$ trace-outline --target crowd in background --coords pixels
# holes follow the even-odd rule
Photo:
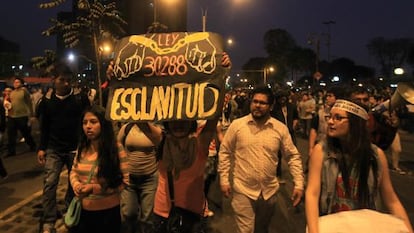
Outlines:
[[[246,89],[237,88],[229,91],[225,94],[224,104],[222,113],[215,123],[214,134],[210,140],[207,160],[188,157],[189,161],[195,160],[203,164],[204,176],[204,195],[208,196],[209,188],[219,176],[217,174],[220,146],[227,131],[234,121],[252,114],[252,106],[270,105],[269,116],[276,119],[286,126],[286,133],[290,136],[289,140],[294,147],[297,141],[296,137],[300,137],[309,141],[309,155],[311,155],[313,146],[325,139],[326,135],[325,131],[330,111],[336,100],[352,94],[364,96],[358,98],[368,110],[373,110],[392,97],[393,91],[389,88],[378,90],[359,87],[335,87],[300,90],[286,87],[272,88],[272,98],[255,99],[256,93]],[[158,179],[159,159],[157,155],[162,136],[161,132],[148,131],[154,126],[119,124],[113,124],[114,128],[110,127],[121,146],[116,153],[125,153],[124,157],[119,155],[118,165],[122,168],[125,156],[128,158],[129,168],[128,179],[116,181],[116,185],[112,185],[112,189],[120,189],[120,208],[114,209],[109,205],[112,217],[115,210],[121,212],[119,225],[122,225],[123,232],[153,232],[154,224],[161,227],[168,215],[168,205],[161,203],[160,198]],[[1,99],[3,106],[0,110],[0,143],[2,147],[7,143],[7,156],[14,156],[16,142],[23,141],[27,143],[31,152],[38,149],[33,138],[30,125],[37,119],[42,124],[42,103],[47,96],[56,94],[56,87],[48,87],[44,88],[36,87],[31,88],[25,87],[23,79],[15,78],[13,88],[9,87],[4,89]],[[402,147],[397,130],[403,127],[412,133],[413,125],[409,109],[402,105],[390,112],[383,111],[376,117],[388,123],[396,130],[388,140],[386,146],[382,147],[386,152],[390,169],[404,175],[405,171],[399,166],[399,157]],[[80,87],[70,85],[67,93],[57,97],[65,99],[65,95],[81,94],[87,98],[88,103],[84,105],[78,113],[79,117],[83,117],[83,136],[88,137],[87,123],[94,120],[88,118],[86,123],[86,116],[81,114],[89,106],[93,106],[97,104],[96,90],[87,86]],[[172,158],[164,157],[163,163],[164,174],[161,179],[164,185],[171,181],[167,179],[169,166],[184,170],[192,166],[191,164],[178,164],[171,154]],[[206,147],[201,145],[197,137],[191,138],[184,142],[175,138],[181,138],[170,131],[172,136],[167,136],[167,145],[184,143],[182,151],[188,150],[190,144],[195,143],[192,147]],[[201,203],[203,211],[203,219],[213,216],[215,210],[221,208],[221,200],[210,200],[205,203]],[[72,147],[64,153],[71,153],[72,159],[77,155],[90,156],[94,160],[98,159],[87,153],[92,148],[94,153],[103,153],[96,146],[85,144],[85,151],[74,151]],[[94,190],[82,191],[82,187],[71,187],[78,184],[77,176],[71,175],[71,180],[67,189],[77,188],[76,194],[99,192]],[[54,233],[55,214],[48,223],[45,218],[43,232]],[[190,134],[200,135],[206,126],[205,122],[199,121]],[[105,123],[105,119],[100,119],[99,111],[89,109],[90,118],[98,118],[102,128]],[[7,171],[0,158],[0,174],[3,178],[7,177]],[[276,174],[279,183],[283,183],[279,162]],[[282,154],[296,153],[294,149],[278,153],[278,160],[282,160]],[[178,130],[185,126],[164,125],[160,128],[173,127]],[[86,217],[90,221],[96,221],[96,216],[90,214]],[[52,195],[50,200],[45,200],[44,207],[51,201],[57,197]],[[96,174],[94,183],[98,183],[99,176],[106,177],[101,174]],[[65,199],[67,203],[74,195],[74,191]],[[154,203],[156,220],[152,219]],[[307,161],[303,161],[305,165],[304,173],[307,172]],[[74,163],[67,163],[68,169],[72,167]],[[111,195],[112,191],[101,198],[106,198]],[[76,156],[80,164],[85,162]],[[165,199],[167,190],[162,190]],[[94,204],[92,203],[90,211],[94,210]],[[272,99],[272,103],[262,102]],[[239,202],[243,203],[243,198],[239,197]],[[239,221],[248,221],[240,217]],[[190,208],[198,209],[197,205]],[[57,192],[52,187],[51,192]],[[224,195],[230,190],[224,190]],[[374,116],[376,112],[370,111]],[[45,126],[40,126],[42,131]]]

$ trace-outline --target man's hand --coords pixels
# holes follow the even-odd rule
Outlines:
[[[221,185],[221,190],[223,194],[226,198],[229,198],[231,194],[231,186],[229,185]]]
[[[37,159],[39,164],[44,165],[46,161],[46,152],[43,150],[39,150],[37,153]]]
[[[298,189],[294,189],[293,192],[291,199],[293,202],[293,206],[297,206],[301,200],[301,199],[303,195],[303,190]]]

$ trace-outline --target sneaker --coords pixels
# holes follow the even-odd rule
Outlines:
[[[391,170],[395,172],[396,172],[401,175],[405,175],[407,173],[398,167],[396,168],[392,168]]]
[[[208,210],[207,215],[209,217],[213,217],[214,216],[214,212],[210,210]]]
[[[43,223],[43,228],[42,233],[56,233],[56,229],[54,228],[54,224],[49,223],[45,223],[44,225]]]
[[[56,233],[56,230],[54,229],[46,229],[45,231],[44,229],[42,233]]]

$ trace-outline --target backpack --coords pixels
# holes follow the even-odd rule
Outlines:
[[[127,136],[134,125],[138,125],[134,122],[130,122],[128,123],[127,123],[126,127],[125,125],[124,135],[122,139],[122,144],[125,148],[125,141]]]

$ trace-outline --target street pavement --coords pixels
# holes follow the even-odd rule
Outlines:
[[[26,144],[20,143],[17,148],[18,153],[15,157],[7,158],[3,158],[5,165],[8,169],[9,173],[9,178],[0,182],[0,233],[37,233],[39,228],[39,220],[42,213],[41,203],[42,187],[42,169],[35,161],[35,153],[29,152]],[[293,207],[291,203],[290,198],[293,186],[286,162],[283,161],[283,172],[282,176],[287,182],[281,185],[279,199],[281,208],[276,211],[272,220],[270,233],[280,233],[284,232],[288,233],[305,232],[306,223],[305,219],[303,202],[297,207]],[[404,131],[400,131],[401,140],[403,149],[401,156],[401,167],[409,172],[405,175],[401,175],[391,171],[391,178],[396,191],[407,211],[412,223],[414,223],[414,199],[411,188],[414,184],[414,157],[413,153],[414,149],[414,134],[410,134]],[[215,215],[209,219],[209,232],[220,233],[234,232],[234,221],[232,218],[232,211],[229,199],[222,198],[217,182],[211,189],[209,196],[211,200],[210,204],[215,212]],[[58,210],[64,209],[63,201],[63,197],[66,190],[67,178],[67,171],[62,172],[57,194],[58,198]],[[298,137],[298,149],[303,155],[304,162],[306,161],[307,141]],[[68,232],[61,219],[59,219],[56,224],[57,232],[64,233]],[[217,208],[217,201],[222,208]],[[24,196],[18,195],[22,192]]]

